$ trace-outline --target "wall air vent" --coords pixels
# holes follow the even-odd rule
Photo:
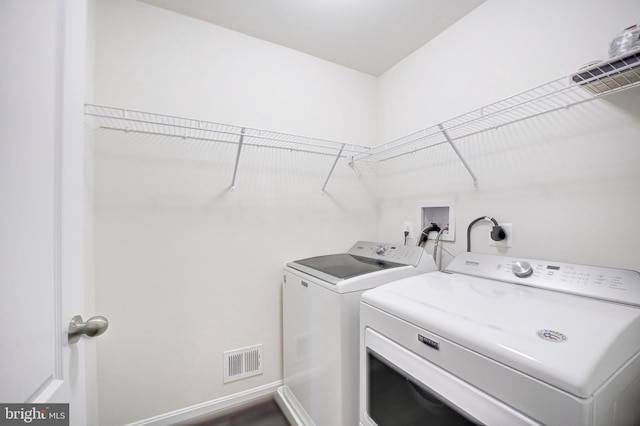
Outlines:
[[[262,374],[262,344],[254,346],[230,351],[225,351],[223,355],[224,363],[224,375],[223,382],[225,383],[237,380],[256,375]]]
[[[571,76],[573,82],[583,85],[584,88],[596,95],[617,90],[629,85],[634,85],[640,83],[640,50],[633,51],[611,59],[610,60],[588,65]]]

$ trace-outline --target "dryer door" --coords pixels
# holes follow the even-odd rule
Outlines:
[[[479,425],[541,425],[504,404],[413,353],[373,330],[366,328],[365,335],[366,364],[361,393],[361,400],[364,406],[360,421],[363,426],[415,426],[427,424],[436,426]]]

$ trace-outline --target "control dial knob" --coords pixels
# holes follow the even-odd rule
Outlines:
[[[382,245],[381,245],[374,247],[374,253],[378,255],[384,255],[386,251],[386,247]]]
[[[533,272],[533,269],[529,263],[525,261],[516,261],[512,267],[512,271],[516,277],[523,278],[530,276]]]

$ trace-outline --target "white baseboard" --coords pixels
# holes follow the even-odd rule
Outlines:
[[[169,426],[188,422],[199,417],[212,417],[221,415],[247,404],[274,397],[278,387],[282,386],[283,381],[277,381],[268,384],[231,395],[170,412],[128,424],[127,426]]]
[[[308,415],[295,396],[287,386],[282,386],[277,389],[275,397],[275,401],[291,425],[298,426],[315,426],[314,421]]]

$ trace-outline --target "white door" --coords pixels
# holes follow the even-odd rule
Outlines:
[[[73,346],[68,343],[66,333],[70,319],[77,314],[92,314],[84,311],[85,237],[84,231],[86,204],[84,169],[84,127],[83,122],[86,3],[82,0],[0,0],[0,378],[0,403],[70,402],[70,424],[84,425],[93,423],[87,416],[85,338]]]

